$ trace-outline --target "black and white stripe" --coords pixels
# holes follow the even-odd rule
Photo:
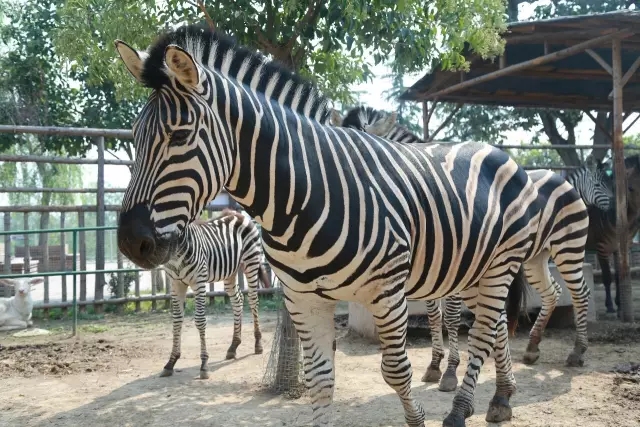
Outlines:
[[[491,408],[507,407],[516,384],[509,364],[505,311],[516,315],[524,289],[511,285],[533,247],[540,216],[537,190],[523,169],[501,151],[487,145],[474,143],[418,149],[355,130],[330,126],[330,112],[325,99],[299,77],[201,27],[183,27],[160,38],[145,52],[138,52],[119,41],[116,47],[131,74],[154,91],[135,123],[136,161],[119,220],[118,241],[121,251],[136,264],[149,269],[174,257],[181,233],[223,188],[261,225],[265,255],[283,285],[285,301],[303,345],[306,381],[311,395],[314,426],[333,426],[335,308],[337,300],[356,301],[367,307],[374,316],[383,350],[381,371],[386,382],[397,392],[409,427],[424,427],[425,413],[411,392],[412,369],[406,353],[407,299],[428,300],[460,293],[475,311],[476,320],[470,334],[468,371],[444,426],[462,426],[473,411],[474,392],[481,367],[496,345],[498,384]]]
[[[260,355],[263,351],[258,313],[258,297],[257,293],[259,277],[266,287],[270,286],[268,275],[261,264],[262,252],[260,233],[252,220],[238,212],[226,211],[222,217],[209,221],[199,221],[189,224],[180,237],[174,254],[164,266],[167,274],[172,279],[171,300],[173,327],[173,344],[170,357],[162,372],[161,377],[173,375],[174,366],[181,354],[181,334],[184,315],[184,304],[187,291],[190,286],[195,295],[195,323],[200,335],[201,355],[200,378],[208,378],[206,339],[206,316],[205,309],[207,285],[212,282],[223,281],[225,289],[231,300],[234,317],[234,326],[232,342],[227,352],[226,359],[235,358],[237,348],[241,342],[241,329],[243,305],[243,295],[235,279],[238,273],[244,272],[248,283],[248,297],[254,325],[255,353]]]
[[[583,276],[582,267],[589,224],[586,202],[599,203],[602,209],[608,208],[611,193],[604,182],[604,175],[601,169],[581,168],[569,181],[581,186],[579,192],[559,175],[547,170],[536,170],[527,172],[538,190],[538,204],[542,213],[534,247],[524,264],[527,280],[541,296],[542,306],[535,323],[530,333],[530,340],[524,358],[525,363],[534,363],[539,357],[539,345],[545,327],[560,297],[561,288],[550,273],[548,264],[549,258],[553,259],[572,296],[577,330],[575,346],[566,363],[572,365],[583,365],[583,355],[587,348],[587,318],[589,291]],[[427,312],[432,333],[432,361],[422,380],[426,382],[440,382],[439,388],[443,391],[454,391],[457,386],[456,370],[460,360],[457,337],[462,305],[460,296],[450,296],[445,299],[444,323],[448,330],[450,351],[447,368],[443,376],[440,370],[440,364],[444,354],[442,334],[442,315],[439,302],[435,300],[427,301]],[[409,132],[404,128],[394,133],[395,116],[367,107],[355,107],[346,114],[344,119],[334,112],[332,119],[334,125],[351,127],[370,132],[378,130],[391,137]],[[413,134],[413,141],[424,143],[420,138]],[[589,200],[581,200],[582,195]],[[404,141],[411,139],[405,136]]]

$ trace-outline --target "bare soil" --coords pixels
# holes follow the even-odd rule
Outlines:
[[[232,335],[232,318],[228,315],[210,316],[207,332],[210,378],[199,381],[199,338],[191,318],[185,322],[181,358],[176,365],[178,370],[172,377],[160,378],[159,374],[169,355],[171,344],[170,314],[157,314],[110,318],[81,327],[79,339],[69,339],[67,329],[59,329],[52,335],[20,339],[0,334],[0,426],[168,426],[311,426],[311,410],[308,395],[294,401],[270,394],[262,385],[275,325],[274,313],[261,313],[265,354],[253,355],[253,329],[249,316],[244,318],[242,343],[238,349],[238,359],[225,362],[224,357]],[[525,366],[520,362],[528,339],[524,328],[510,341],[518,390],[512,401],[514,419],[503,426],[534,427],[560,426],[603,427],[639,426],[640,420],[640,325],[622,326],[615,322],[602,322],[591,327],[591,340],[584,368],[567,368],[564,362],[571,349],[573,338],[572,329],[549,329],[541,345],[542,355],[536,366]],[[396,395],[384,382],[380,373],[380,355],[378,346],[348,332],[341,321],[338,326],[337,367],[335,401],[335,426],[404,426],[402,407]],[[430,339],[413,332],[410,339],[408,352],[414,368],[413,391],[427,411],[427,427],[439,426],[450,409],[453,394],[438,391],[436,385],[422,383],[420,379],[430,360]],[[495,367],[492,359],[483,367],[476,393],[475,415],[466,422],[468,427],[487,426],[484,417],[495,388]],[[457,374],[461,379],[466,367],[466,337],[462,335],[463,359]],[[38,327],[55,327],[39,323]]]

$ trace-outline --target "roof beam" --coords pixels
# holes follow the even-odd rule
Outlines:
[[[640,66],[640,56],[639,56],[630,67],[627,71],[622,78],[622,82],[621,83],[623,88],[628,82]],[[613,88],[612,90],[608,95],[608,99],[613,99],[614,92]]]
[[[586,49],[585,52],[591,56],[597,63],[611,75],[613,75],[613,71],[612,68],[601,56],[591,49]]]
[[[489,81],[505,76],[510,75],[529,68],[568,57],[584,51],[590,48],[610,41],[615,38],[620,39],[629,37],[634,34],[630,29],[621,30],[602,36],[580,43],[571,47],[516,64],[507,67],[460,83],[426,95],[423,99],[431,99],[436,98]],[[412,94],[410,88],[400,95],[399,99],[412,100],[417,100],[416,96],[422,95],[420,93]]]

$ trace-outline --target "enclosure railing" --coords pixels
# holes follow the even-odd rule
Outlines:
[[[72,257],[70,270],[66,268],[66,258],[63,250],[63,256],[61,270],[31,272],[31,265],[27,257],[26,264],[23,260],[25,271],[17,273],[8,272],[5,264],[5,272],[0,275],[0,279],[10,279],[14,278],[25,279],[38,277],[49,278],[55,276],[67,277],[72,275],[72,301],[66,301],[66,281],[62,285],[65,290],[63,301],[50,302],[48,281],[44,285],[44,302],[38,302],[34,303],[34,309],[47,310],[53,308],[72,308],[73,322],[73,332],[75,336],[77,328],[78,310],[80,306],[95,305],[115,305],[121,307],[131,302],[136,303],[136,312],[140,309],[139,303],[143,301],[150,301],[154,303],[161,301],[169,301],[171,297],[171,286],[170,281],[166,281],[165,294],[156,294],[156,287],[152,282],[151,295],[141,295],[139,273],[149,271],[137,268],[123,268],[123,258],[118,250],[118,268],[112,269],[103,268],[91,270],[78,270],[79,233],[112,231],[117,230],[117,226],[99,226],[97,227],[81,227],[38,230],[1,231],[0,236],[18,235],[27,236],[36,234],[51,233],[72,233]],[[126,273],[136,273],[134,296],[125,295],[125,283],[123,279],[119,278],[115,297],[89,300],[78,300],[78,276],[112,274],[124,275]],[[224,291],[213,291],[213,285],[210,291],[205,293],[212,303],[214,297],[228,297]],[[270,288],[258,289],[258,294],[273,294],[275,290],[274,286]],[[242,272],[238,272],[238,280],[244,294],[248,292],[241,283],[244,282]],[[189,291],[185,297],[191,298],[195,295]],[[159,267],[158,272],[163,270]]]

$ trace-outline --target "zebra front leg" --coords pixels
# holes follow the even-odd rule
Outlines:
[[[173,326],[173,340],[172,349],[169,360],[163,369],[160,375],[161,377],[165,377],[173,375],[175,364],[180,357],[181,339],[181,335],[184,316],[184,306],[186,294],[188,288],[189,287],[182,282],[174,279],[171,286],[171,303]]]
[[[334,318],[336,301],[323,298],[313,294],[300,294],[283,285],[285,303],[302,344],[304,359],[305,382],[310,394],[313,414],[313,427],[334,427],[332,406],[335,382],[335,323]]]
[[[200,355],[201,359],[200,376],[201,379],[208,379],[209,376],[207,364],[209,356],[206,346],[206,326],[207,322],[206,317],[206,283],[200,283],[195,291],[195,314],[194,318],[196,326],[199,332],[201,351]]]
[[[496,368],[496,392],[490,403],[486,417],[486,421],[492,423],[498,423],[512,419],[512,410],[509,403],[510,397],[516,392],[516,382],[513,374],[511,358],[508,340],[508,334],[506,314],[503,310],[497,325],[497,335],[494,350],[494,356]]]
[[[429,327],[431,332],[432,350],[432,357],[431,362],[422,378],[423,382],[431,383],[438,382],[442,375],[440,368],[441,361],[444,355],[442,328],[442,315],[440,307],[440,300],[428,300],[426,302]]]
[[[254,350],[255,354],[263,354],[263,348],[261,340],[262,336],[261,332],[258,312],[259,304],[259,300],[257,291],[258,287],[258,278],[257,273],[253,278],[249,279],[248,277],[248,287],[249,285],[248,293],[249,305],[252,313],[254,328],[255,346]]]
[[[538,360],[540,355],[539,346],[546,326],[556,306],[561,294],[561,289],[557,284],[551,274],[548,265],[549,254],[544,252],[524,264],[525,274],[529,283],[539,294],[541,298],[541,309],[530,332],[528,344],[523,358],[523,362],[529,365],[533,364]]]
[[[226,357],[227,360],[236,358],[236,351],[241,342],[242,317],[243,307],[243,294],[234,279],[235,275],[229,279],[225,279],[224,284],[225,290],[231,301],[234,317],[234,328],[232,342],[227,352]]]
[[[445,298],[444,322],[448,335],[449,356],[446,370],[440,381],[439,388],[440,391],[451,392],[456,390],[458,383],[456,372],[460,362],[458,337],[458,333],[460,322],[462,304],[462,300],[459,295],[455,295]]]
[[[406,336],[408,324],[408,312],[406,299],[402,288],[401,292],[387,296],[376,295],[376,299],[369,306],[374,316],[383,352],[381,366],[382,375],[386,383],[396,391],[404,408],[405,420],[409,427],[424,427],[425,413],[420,403],[414,399],[411,391],[412,367],[406,352]]]

